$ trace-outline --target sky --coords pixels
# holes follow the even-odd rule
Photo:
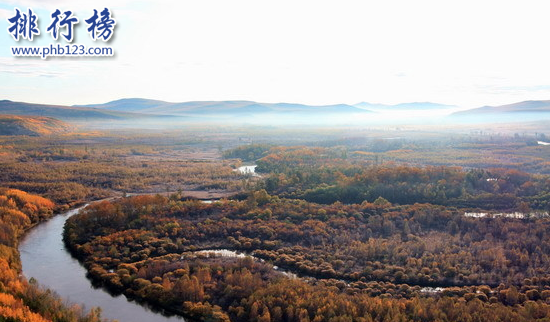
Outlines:
[[[4,0],[0,5],[0,99],[64,105],[101,103],[122,98],[138,97],[177,102],[197,100],[251,100],[263,102],[286,102],[312,104],[326,104],[367,102],[389,104],[430,101],[468,108],[550,98],[550,0],[511,1],[447,1],[405,0],[401,1],[245,0],[74,1],[64,0]],[[46,31],[55,9],[72,11],[81,21],[75,28],[76,37],[72,44],[91,46],[113,46],[115,57],[51,57],[47,59],[12,56],[10,46],[45,46],[55,42]],[[7,31],[9,25],[6,19],[13,16],[15,7],[25,11],[31,7],[38,15],[41,34],[31,42],[27,40],[14,41]],[[97,9],[109,8],[117,22],[112,39],[108,43],[90,40],[84,21]]]

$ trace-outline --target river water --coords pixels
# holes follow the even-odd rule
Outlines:
[[[97,307],[102,308],[102,318],[115,319],[121,322],[162,322],[185,321],[183,317],[173,316],[166,316],[158,312],[153,311],[147,307],[129,300],[123,295],[113,296],[103,289],[93,287],[90,280],[86,278],[86,270],[77,260],[72,257],[65,247],[62,238],[63,228],[65,221],[86,206],[83,206],[58,215],[47,221],[38,225],[30,230],[21,241],[19,247],[21,258],[23,273],[28,279],[35,278],[42,285],[52,290],[71,303],[84,304],[86,308]],[[256,175],[255,170],[256,165],[248,165],[237,168],[240,173]]]
[[[63,227],[66,220],[80,211],[85,205],[58,215],[47,221],[38,225],[30,230],[21,241],[19,247],[21,258],[23,273],[28,279],[35,278],[42,285],[52,290],[71,303],[84,304],[86,308],[97,307],[102,308],[102,318],[115,319],[121,322],[177,322],[187,321],[183,318],[176,316],[166,316],[145,306],[129,300],[123,295],[113,296],[103,289],[93,287],[90,280],[86,278],[86,270],[77,260],[72,257],[65,247],[62,239]],[[228,250],[209,250],[204,252],[229,257],[241,257],[246,255]],[[257,176],[255,172],[256,165],[240,167],[236,170],[244,174],[250,174]],[[290,278],[299,278],[296,274],[286,271],[275,266],[274,269]]]
[[[101,307],[102,311],[102,317],[110,319],[116,319],[121,322],[147,322],[186,321],[182,317],[174,316],[165,316],[135,302],[127,300],[124,295],[114,296],[102,289],[94,288],[86,277],[86,270],[77,260],[73,258],[65,248],[62,238],[63,227],[66,219],[78,212],[82,208],[77,208],[56,216],[46,222],[42,223],[30,230],[22,240],[19,247],[24,275],[29,279],[33,277],[41,284],[54,291],[72,303],[85,304],[86,308]]]
[[[242,174],[249,174],[255,177],[260,177],[260,175],[259,174],[255,172],[257,165],[243,165],[245,166],[241,166],[234,170],[239,172]]]

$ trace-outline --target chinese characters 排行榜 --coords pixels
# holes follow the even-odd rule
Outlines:
[[[8,33],[18,42],[20,38],[32,41],[34,36],[40,35],[40,31],[38,28],[38,16],[30,7],[26,13],[15,8],[15,15],[7,19],[10,24],[8,28]],[[93,10],[93,15],[84,21],[88,26],[87,30],[92,40],[100,39],[106,42],[113,36],[116,22],[108,8],[104,8],[99,15],[96,9]],[[51,15],[51,20],[45,32],[52,34],[52,39],[57,40],[61,34],[67,42],[72,42],[74,35],[73,29],[80,21],[78,17],[74,16],[71,10],[63,11],[56,9]]]

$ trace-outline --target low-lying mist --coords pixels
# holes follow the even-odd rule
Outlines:
[[[232,115],[219,114],[215,115],[178,115],[162,118],[155,116],[148,118],[112,120],[91,120],[85,121],[79,120],[72,122],[86,129],[114,129],[121,128],[150,129],[157,130],[209,126],[265,126],[288,127],[360,127],[365,126],[369,127],[436,126],[461,127],[479,126],[487,124],[507,124],[541,122],[550,121],[550,113],[511,113],[494,115],[490,114],[468,115],[454,115],[437,111],[392,111],[377,113],[322,114],[313,115],[309,114],[291,114],[269,113],[250,115],[246,114]]]

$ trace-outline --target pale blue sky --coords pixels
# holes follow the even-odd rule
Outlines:
[[[550,99],[550,18],[550,1],[424,1],[326,1],[194,0],[128,1],[9,0],[0,4],[0,99],[57,104],[99,103],[126,97],[141,97],[171,101],[243,99],[267,102],[293,102],[314,104],[353,103],[364,101],[390,104],[414,101],[431,101],[468,107],[502,104],[531,99]],[[110,8],[117,22],[114,39],[108,44],[115,48],[115,57],[90,59],[58,58],[40,59],[11,57],[10,46],[31,44],[27,41],[16,43],[7,32],[7,20],[16,6],[23,10],[31,7],[38,13],[41,34],[32,44],[43,45],[51,42],[50,35],[44,32],[54,9],[71,10],[80,18],[80,24],[75,27],[77,44],[93,45],[86,33],[84,21],[95,9]]]

